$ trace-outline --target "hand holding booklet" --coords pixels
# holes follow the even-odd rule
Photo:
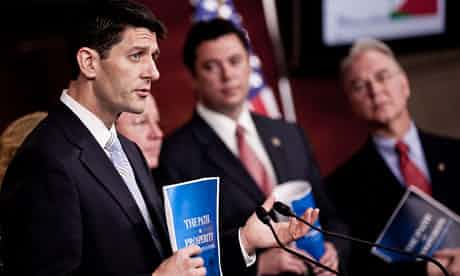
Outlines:
[[[166,217],[169,235],[173,251],[184,248],[193,244],[200,246],[202,250],[200,255],[204,259],[207,275],[214,276],[218,276],[222,275],[220,263],[220,257],[219,234],[218,230],[219,222],[218,210],[219,208],[219,177],[211,177],[193,180],[163,187],[164,200]]]
[[[398,248],[416,254],[420,254],[427,255],[431,257],[437,250],[445,248],[456,248],[460,247],[460,217],[439,202],[415,187],[411,186],[407,190],[376,242],[384,246]],[[415,261],[411,257],[392,252],[379,248],[373,247],[371,252],[389,263],[403,261]]]

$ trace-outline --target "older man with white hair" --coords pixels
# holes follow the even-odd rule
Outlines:
[[[327,188],[344,219],[349,224],[353,235],[360,238],[375,241],[402,197],[407,186],[413,184],[460,215],[460,202],[458,198],[460,191],[460,171],[458,167],[460,163],[460,141],[431,134],[420,129],[412,119],[407,105],[411,92],[407,74],[398,62],[390,48],[382,42],[372,39],[357,40],[343,61],[341,71],[343,87],[354,114],[367,125],[369,132],[369,139],[350,159],[336,170],[327,180]],[[350,275],[442,275],[438,268],[422,262],[392,264],[388,265],[370,253],[370,248],[356,246],[351,252]],[[451,275],[460,275],[460,248],[438,250],[433,256],[447,268]]]

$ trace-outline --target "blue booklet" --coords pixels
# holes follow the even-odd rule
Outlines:
[[[415,187],[411,186],[407,190],[376,242],[377,243],[385,246],[398,248],[409,252],[431,256],[439,249],[460,247],[460,217],[439,202]],[[370,251],[389,263],[404,261],[416,261],[412,257],[403,255],[374,247]]]
[[[166,217],[171,244],[174,252],[193,244],[200,246],[202,250],[201,256],[204,260],[208,276],[218,276],[222,275],[220,261],[219,230],[219,218],[218,214],[219,206],[219,177],[210,177],[180,183],[163,187],[164,200]]]

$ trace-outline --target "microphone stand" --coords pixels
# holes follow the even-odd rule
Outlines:
[[[404,255],[425,260],[426,261],[434,263],[442,271],[445,276],[449,276],[449,274],[445,267],[436,260],[426,255],[412,253],[396,248],[384,246],[379,244],[356,238],[338,233],[327,231],[319,228],[311,224],[302,218],[293,213],[291,209],[286,205],[278,201],[274,203],[273,208],[279,213],[283,215],[288,217],[292,217],[302,222],[307,225],[313,229],[322,233],[329,236],[351,241],[358,243],[364,244],[372,247],[373,246],[390,251],[398,253]]]
[[[289,253],[294,255],[305,261],[305,262],[313,264],[322,268],[328,271],[337,275],[344,275],[337,271],[330,268],[308,257],[286,247],[279,239],[279,238],[270,222],[271,218],[267,211],[261,206],[258,206],[255,211],[256,214],[259,220],[261,221],[269,227],[277,243],[280,247],[281,248]]]

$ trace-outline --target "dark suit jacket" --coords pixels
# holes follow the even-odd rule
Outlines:
[[[375,241],[393,212],[405,191],[403,187],[387,166],[384,160],[380,155],[370,138],[365,145],[348,161],[334,172],[326,181],[327,190],[343,219],[349,224],[352,235],[366,240]],[[460,214],[460,202],[458,198],[460,191],[460,141],[432,135],[419,130],[420,137],[432,182],[433,197],[452,209],[456,213]],[[376,257],[371,255],[368,247],[352,246],[350,266],[350,275],[425,275],[425,263],[413,264],[388,265]]]
[[[240,161],[226,146],[214,131],[197,113],[187,124],[165,139],[160,158],[160,168],[156,171],[157,182],[166,185],[186,180],[202,177],[219,176],[221,180],[220,196],[220,205],[221,227],[225,231],[241,227],[258,206],[264,202],[265,197]],[[321,211],[321,223],[325,229],[340,231],[344,231],[342,224],[334,219],[334,215],[322,190],[319,171],[309,145],[301,129],[296,124],[290,124],[280,120],[275,120],[253,114],[252,117],[254,121],[259,135],[274,167],[279,183],[291,180],[307,180],[311,183],[316,202]],[[223,255],[240,254],[238,247],[234,253],[226,249],[227,245],[223,243]],[[337,247],[341,248],[342,244]]]
[[[135,144],[120,136],[120,141],[130,161],[153,222],[159,240],[155,243],[150,234],[134,200],[122,179],[101,147],[80,120],[61,103],[31,134],[17,153],[7,172],[1,193],[1,221],[4,227],[6,247],[5,266],[10,275],[150,275],[163,259],[171,253],[164,221],[161,200],[146,163],[139,149]]]

